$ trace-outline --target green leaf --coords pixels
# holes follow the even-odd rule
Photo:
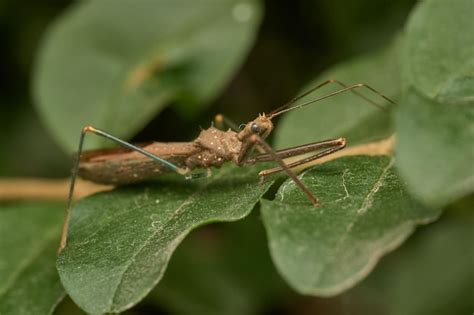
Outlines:
[[[429,99],[414,90],[410,90],[404,98],[403,104],[397,114],[397,121],[398,135],[396,147],[398,157],[397,166],[401,174],[407,181],[408,186],[424,203],[435,206],[441,206],[446,205],[458,198],[468,194],[474,190],[474,175],[473,170],[474,152],[473,148],[474,138],[474,106],[467,106],[463,108],[448,106]]]
[[[317,166],[299,176],[306,185],[320,198],[322,208],[315,208],[309,204],[299,189],[290,181],[285,182],[279,189],[276,201],[264,201],[262,205],[263,220],[267,231],[272,257],[279,271],[292,287],[301,293],[322,296],[330,296],[335,295],[351,287],[366,276],[373,268],[381,256],[399,246],[413,231],[416,224],[425,223],[436,219],[440,211],[425,208],[408,195],[394,170],[394,162],[392,157],[377,157],[356,156],[342,158]]]
[[[407,24],[406,31],[406,41],[403,56],[402,70],[403,78],[403,86],[405,90],[414,87],[431,99],[439,98],[453,90],[458,90],[461,84],[465,84],[468,89],[463,93],[456,92],[449,96],[450,101],[462,102],[464,98],[469,98],[472,105],[473,98],[474,70],[474,38],[469,30],[474,30],[474,22],[473,15],[474,9],[472,0],[456,0],[447,2],[442,0],[421,1],[412,14]]]
[[[350,92],[346,92],[329,98],[300,110],[296,110],[285,114],[277,127],[276,139],[276,145],[280,148],[332,138],[346,137],[349,145],[369,142],[386,137],[392,132],[389,113],[370,104]],[[309,84],[303,91],[307,90],[329,79],[336,79],[348,85],[364,83],[369,85],[391,98],[396,100],[400,93],[399,68],[399,52],[402,41],[399,37],[388,47],[372,55],[366,55],[341,64],[325,72]],[[340,89],[339,85],[331,84],[304,98],[301,103]],[[388,104],[382,99],[364,89],[356,90],[374,101],[389,108]]]
[[[346,300],[352,300],[356,303],[361,301],[367,303],[369,307],[363,312],[354,312],[354,314],[366,314],[375,308],[383,307],[384,314],[403,315],[433,315],[456,314],[471,314],[473,305],[474,279],[474,268],[473,270],[474,253],[471,240],[473,235],[474,218],[472,199],[466,204],[465,215],[461,215],[450,209],[435,223],[417,230],[415,234],[396,252],[387,256],[367,279],[362,284],[342,298]],[[354,310],[356,305],[348,305],[348,309]]]
[[[156,301],[173,314],[249,314],[261,314],[263,309],[268,309],[283,301],[291,295],[291,291],[276,272],[269,255],[265,233],[258,216],[255,212],[243,220],[229,224],[220,224],[201,230],[187,238],[174,254],[164,278],[152,294],[152,301]]]
[[[34,91],[37,107],[47,127],[58,142],[69,151],[76,150],[79,132],[84,125],[91,124],[106,130],[122,138],[130,138],[158,113],[164,106],[172,101],[178,103],[182,111],[190,115],[215,97],[230,79],[252,44],[260,20],[261,10],[258,2],[253,0],[201,1],[197,2],[140,0],[131,2],[124,0],[104,0],[100,1],[81,1],[76,3],[52,25],[45,37],[38,59],[34,79]],[[98,146],[104,142],[96,137],[89,142],[91,146]]]
[[[9,203],[0,205],[0,280],[0,314],[4,315],[13,314],[51,314],[55,307],[63,298],[65,294],[54,266],[64,208],[64,204],[50,203]]]
[[[405,48],[402,68],[404,77],[403,98],[397,114],[396,122],[398,138],[397,143],[398,165],[401,175],[406,179],[409,188],[429,205],[440,206],[446,205],[454,200],[474,191],[474,175],[472,171],[474,132],[474,37],[467,30],[474,29],[474,20],[472,14],[474,6],[471,0],[460,0],[449,2],[441,0],[422,1],[413,13],[407,27]]]
[[[235,221],[247,216],[272,183],[270,180],[262,185],[258,184],[259,179],[255,168],[238,168],[234,166],[227,166],[209,179],[193,182],[184,182],[180,180],[163,181],[155,185],[126,187],[95,195],[82,200],[76,205],[71,221],[68,245],[58,258],[57,265],[62,282],[71,298],[84,310],[91,313],[119,312],[131,307],[143,298],[158,282],[162,277],[172,253],[178,245],[191,230],[201,225],[221,221]]]

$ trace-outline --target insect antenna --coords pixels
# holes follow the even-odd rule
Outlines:
[[[327,98],[349,91],[376,107],[383,110],[387,110],[386,106],[381,105],[375,102],[369,98],[357,91],[356,89],[361,88],[365,88],[380,97],[384,99],[390,103],[396,105],[396,103],[388,97],[383,94],[370,86],[362,83],[356,84],[349,86],[337,80],[332,79],[324,82],[297,96],[282,106],[279,107],[268,114],[267,117],[271,119],[281,114],[295,109],[299,109]],[[322,96],[307,102],[300,104],[291,106],[306,96],[312,93],[326,85],[331,83],[335,83],[343,88],[336,91]]]

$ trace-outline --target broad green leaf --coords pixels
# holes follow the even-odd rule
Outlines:
[[[265,233],[258,215],[254,213],[243,220],[229,224],[221,224],[201,230],[187,238],[176,251],[163,279],[151,295],[150,300],[163,306],[173,314],[237,314],[261,314],[263,309],[268,309],[282,304],[292,295],[290,290],[276,272],[269,255]]]
[[[292,287],[301,293],[322,296],[330,296],[335,295],[351,287],[366,276],[374,267],[381,256],[399,246],[413,231],[416,225],[434,220],[439,215],[439,211],[425,208],[408,195],[394,170],[394,161],[392,157],[377,157],[356,156],[341,158],[315,167],[300,175],[303,181],[319,198],[322,205],[319,209],[311,206],[298,188],[289,180],[280,187],[275,201],[264,201],[262,205],[262,213],[269,240],[272,257],[279,271]]]
[[[64,204],[50,203],[5,203],[0,205],[0,314],[5,315],[12,314],[51,314],[57,304],[65,295],[56,270],[54,266],[64,208]]]
[[[303,109],[297,110],[284,114],[281,122],[277,125],[276,144],[279,148],[286,147],[333,138],[346,137],[349,145],[368,142],[383,138],[392,132],[389,112],[381,110],[350,92],[346,92],[311,105]],[[390,46],[375,54],[363,56],[337,66],[325,72],[309,84],[303,91],[307,90],[329,79],[336,79],[348,85],[363,83],[371,86],[394,100],[398,99],[400,92],[399,67],[399,51],[403,40],[398,37]],[[331,84],[306,97],[298,103],[302,103],[342,88],[335,84]],[[379,104],[391,108],[387,102],[363,88],[356,90]]]
[[[415,87],[425,95],[432,99],[439,98],[447,98],[452,102],[458,103],[465,101],[474,102],[473,96],[474,88],[474,37],[470,31],[474,29],[474,5],[472,0],[456,0],[447,2],[443,0],[431,0],[420,2],[411,15],[406,28],[406,40],[403,55],[402,72],[404,89]]]
[[[470,0],[459,0],[453,1],[432,0],[421,2],[412,15],[407,27],[405,48],[402,68],[404,77],[403,98],[397,114],[396,125],[398,135],[397,148],[398,162],[401,175],[406,179],[410,189],[429,205],[442,206],[474,190],[474,176],[472,162],[474,158],[474,38],[468,30],[474,29],[474,3]]]
[[[397,121],[398,135],[396,147],[398,159],[397,164],[401,175],[407,180],[407,184],[411,191],[415,193],[427,204],[440,206],[445,205],[473,191],[474,187],[474,173],[473,169],[474,153],[474,106],[450,106],[428,99],[415,90],[410,90],[404,98],[403,104],[397,114]]]
[[[242,61],[254,38],[261,14],[259,3],[255,0],[192,1],[114,0],[82,1],[76,3],[52,25],[46,35],[38,57],[34,80],[34,91],[37,107],[47,127],[58,142],[69,151],[76,150],[79,132],[84,125],[91,124],[106,130],[120,137],[129,138],[139,130],[167,104],[172,101],[178,104],[183,112],[190,114],[210,101],[223,88]],[[97,146],[102,143],[103,139],[91,139],[90,146]]]
[[[233,221],[241,219],[250,213],[252,209],[273,182],[268,181],[260,186],[256,168],[239,168],[228,165],[210,178],[199,181],[185,182],[181,180],[164,181],[144,186],[130,186],[99,194],[81,200],[75,207],[71,222],[68,245],[58,258],[57,265],[61,280],[67,292],[80,307],[89,313],[118,312],[131,307],[143,298],[161,279],[171,256],[177,246],[191,230],[201,225],[221,221]]]

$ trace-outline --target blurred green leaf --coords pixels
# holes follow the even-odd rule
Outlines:
[[[153,293],[153,300],[166,307],[175,314],[261,314],[263,310],[284,302],[291,295],[291,291],[276,272],[270,258],[264,231],[260,221],[255,213],[240,221],[230,224],[223,224],[195,233],[185,240],[174,254],[164,278]]]
[[[58,142],[69,151],[76,150],[79,132],[84,125],[91,124],[124,138],[130,138],[158,113],[169,102],[174,101],[180,104],[181,111],[190,115],[211,100],[223,88],[242,61],[252,43],[260,20],[261,10],[257,0],[201,1],[197,2],[140,0],[132,2],[124,0],[78,1],[52,25],[44,40],[37,63],[34,79],[34,89],[37,107],[47,127]],[[103,139],[94,138],[89,143],[91,147],[103,143]]]
[[[474,272],[473,265],[474,259],[472,245],[474,218],[471,201],[466,204],[465,215],[457,213],[452,213],[453,209],[449,209],[436,223],[421,228],[396,252],[387,256],[367,279],[358,287],[345,296],[346,301],[351,299],[355,303],[366,303],[371,307],[363,312],[353,312],[357,314],[366,314],[376,307],[378,314],[405,315],[433,315],[456,314],[469,314],[473,312]],[[354,307],[349,308],[354,311]]]
[[[9,203],[0,205],[0,280],[0,314],[5,315],[12,314],[51,314],[57,304],[65,295],[56,270],[54,264],[64,208],[64,204],[50,203]]]
[[[71,298],[84,310],[91,313],[108,312],[119,312],[131,307],[142,299],[161,279],[171,256],[178,245],[192,229],[211,222],[239,220],[248,215],[254,206],[271,185],[271,180],[259,186],[259,179],[255,168],[238,168],[234,166],[227,166],[210,178],[195,182],[184,182],[180,180],[164,181],[155,185],[123,187],[110,192],[98,194],[81,200],[75,207],[71,222],[68,245],[58,258],[57,265],[61,280]]]
[[[474,158],[474,151],[472,145],[474,141],[474,38],[468,30],[474,29],[474,20],[472,16],[474,6],[471,0],[459,0],[448,2],[441,0],[432,0],[421,2],[412,15],[407,26],[405,51],[403,57],[403,97],[396,119],[398,137],[397,144],[398,166],[410,189],[430,205],[443,206],[455,199],[474,191],[474,175],[472,165]]]
[[[281,122],[277,125],[276,138],[276,145],[280,148],[332,138],[347,137],[349,145],[368,142],[385,137],[392,132],[389,113],[374,106],[350,92],[346,92],[319,102],[302,109],[284,114]],[[398,99],[400,92],[399,69],[399,51],[403,40],[398,37],[390,46],[374,55],[367,55],[339,65],[325,72],[309,84],[303,91],[307,90],[329,79],[336,79],[348,85],[360,83],[366,83],[386,95],[394,99]],[[331,84],[304,98],[299,104],[342,88],[335,84]],[[362,88],[356,90],[379,104],[384,104],[384,100]],[[389,109],[389,104],[385,104]]]
[[[399,246],[413,231],[416,225],[435,220],[441,211],[425,208],[408,195],[394,170],[394,162],[392,157],[377,157],[358,156],[341,158],[315,167],[299,176],[304,182],[320,199],[322,208],[315,208],[307,202],[306,196],[289,180],[280,187],[275,201],[263,201],[262,206],[262,213],[269,240],[272,257],[279,271],[292,287],[301,293],[322,296],[331,296],[342,292],[364,278],[374,267],[381,256]]]
[[[473,170],[474,152],[473,146],[474,142],[474,106],[470,105],[463,108],[456,106],[450,106],[428,99],[412,88],[405,96],[403,103],[398,112],[397,117],[398,138],[396,146],[398,158],[397,163],[400,173],[407,181],[408,187],[426,203],[431,205],[442,206],[473,191],[474,187],[474,174]]]
[[[456,0],[448,2],[441,0],[422,1],[413,11],[406,27],[406,41],[403,55],[402,72],[404,90],[414,87],[429,98],[434,99],[438,98],[452,89],[457,89],[463,81],[469,84],[471,95],[460,94],[454,95],[451,100],[456,103],[469,96],[472,105],[473,100],[472,95],[474,79],[474,38],[469,30],[474,29],[474,21],[473,17],[474,7],[472,0]]]

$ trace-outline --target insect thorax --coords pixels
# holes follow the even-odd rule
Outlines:
[[[237,133],[231,130],[222,131],[211,126],[210,128],[203,130],[195,141],[202,149],[202,151],[193,155],[190,161],[197,166],[207,167],[212,166],[219,166],[226,161],[232,160],[236,160],[241,149],[241,143],[237,137]]]

